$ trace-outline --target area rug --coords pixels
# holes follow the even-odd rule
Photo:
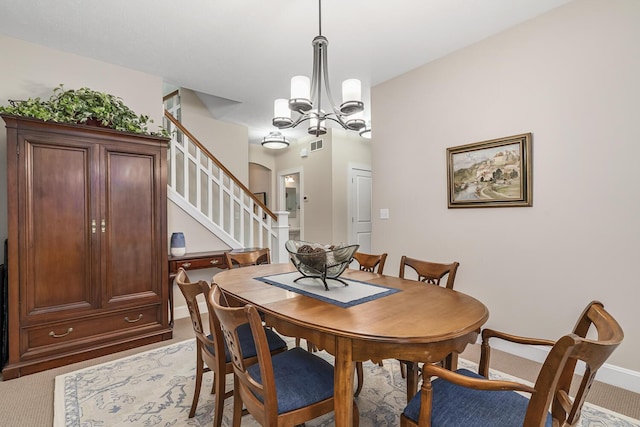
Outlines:
[[[335,279],[327,279],[328,290],[324,289],[324,284],[320,278],[304,277],[298,272],[292,272],[260,277],[255,277],[256,280],[316,299],[346,308],[350,307],[400,292],[398,289],[356,280],[340,277],[339,279],[348,284],[348,286]]]
[[[205,374],[195,418],[187,419],[193,395],[195,368],[195,340],[188,340],[121,359],[58,376],[55,380],[54,427],[169,426],[212,426],[212,414],[215,398],[210,393],[212,385],[212,373]],[[359,406],[361,427],[372,427],[399,426],[400,413],[406,403],[405,380],[401,378],[397,361],[385,360],[383,368],[370,362],[364,362],[364,387],[356,401]],[[585,403],[580,426],[585,427],[640,427],[640,421]],[[309,427],[333,427],[333,415],[329,414],[305,424]],[[226,401],[223,418],[223,426],[231,426],[232,398]],[[249,414],[242,419],[242,427],[257,427],[255,420]],[[508,375],[493,370],[491,376],[496,378],[511,379]],[[460,365],[475,369],[472,363],[461,359]],[[232,388],[232,375],[227,375],[227,389]],[[331,361],[333,357],[324,352],[318,352],[321,356]]]

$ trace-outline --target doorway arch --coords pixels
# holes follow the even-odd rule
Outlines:
[[[289,211],[290,238],[294,240],[304,240],[304,176],[302,167],[292,168],[278,171],[277,176],[278,201],[277,206],[277,211]],[[287,196],[288,189],[295,189],[295,193],[289,190],[288,196]],[[290,200],[293,196],[294,200]]]

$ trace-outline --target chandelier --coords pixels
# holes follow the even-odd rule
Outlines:
[[[313,39],[313,70],[311,80],[306,76],[294,76],[291,80],[291,99],[276,99],[274,103],[274,117],[272,121],[273,125],[280,129],[293,128],[304,122],[309,121],[308,133],[317,136],[326,134],[326,121],[328,120],[338,123],[346,130],[360,131],[365,128],[366,124],[363,117],[364,104],[361,100],[361,82],[357,79],[347,79],[342,84],[342,102],[338,108],[334,102],[329,83],[327,54],[328,46],[328,39],[322,35],[321,12],[321,0],[318,0],[319,6],[319,35]],[[327,110],[323,109],[322,101],[323,95],[323,87],[330,105],[326,106]],[[292,112],[298,113],[298,117],[293,120],[291,116]]]

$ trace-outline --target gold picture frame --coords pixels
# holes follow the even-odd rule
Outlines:
[[[448,208],[511,207],[532,207],[532,133],[525,133],[511,136],[454,147],[447,148],[448,192]]]

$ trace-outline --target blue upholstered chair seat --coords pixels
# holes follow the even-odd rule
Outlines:
[[[432,415],[432,427],[522,427],[529,399],[513,391],[496,391],[476,390],[451,383],[439,378],[432,381],[433,392]],[[406,417],[417,423],[420,410],[421,391],[419,391],[412,399],[406,407],[403,413]],[[460,369],[455,372],[475,379],[484,377],[466,369]],[[552,427],[551,413],[547,415],[545,427]]]
[[[257,354],[250,326],[248,323],[238,327],[238,333],[244,358],[248,358],[255,357]],[[286,349],[287,345],[285,341],[275,332],[265,327],[265,331],[270,351],[281,349]],[[225,341],[225,355],[226,363],[231,362],[231,356]],[[215,354],[214,348],[208,345],[207,347],[210,352]],[[212,339],[211,335],[207,336]]]
[[[290,350],[272,356],[272,360],[277,396],[279,414],[289,412],[332,397],[334,392],[334,369],[332,365],[323,359],[300,348],[296,347]],[[259,366],[256,364],[249,367],[247,371],[258,383],[262,383]]]

